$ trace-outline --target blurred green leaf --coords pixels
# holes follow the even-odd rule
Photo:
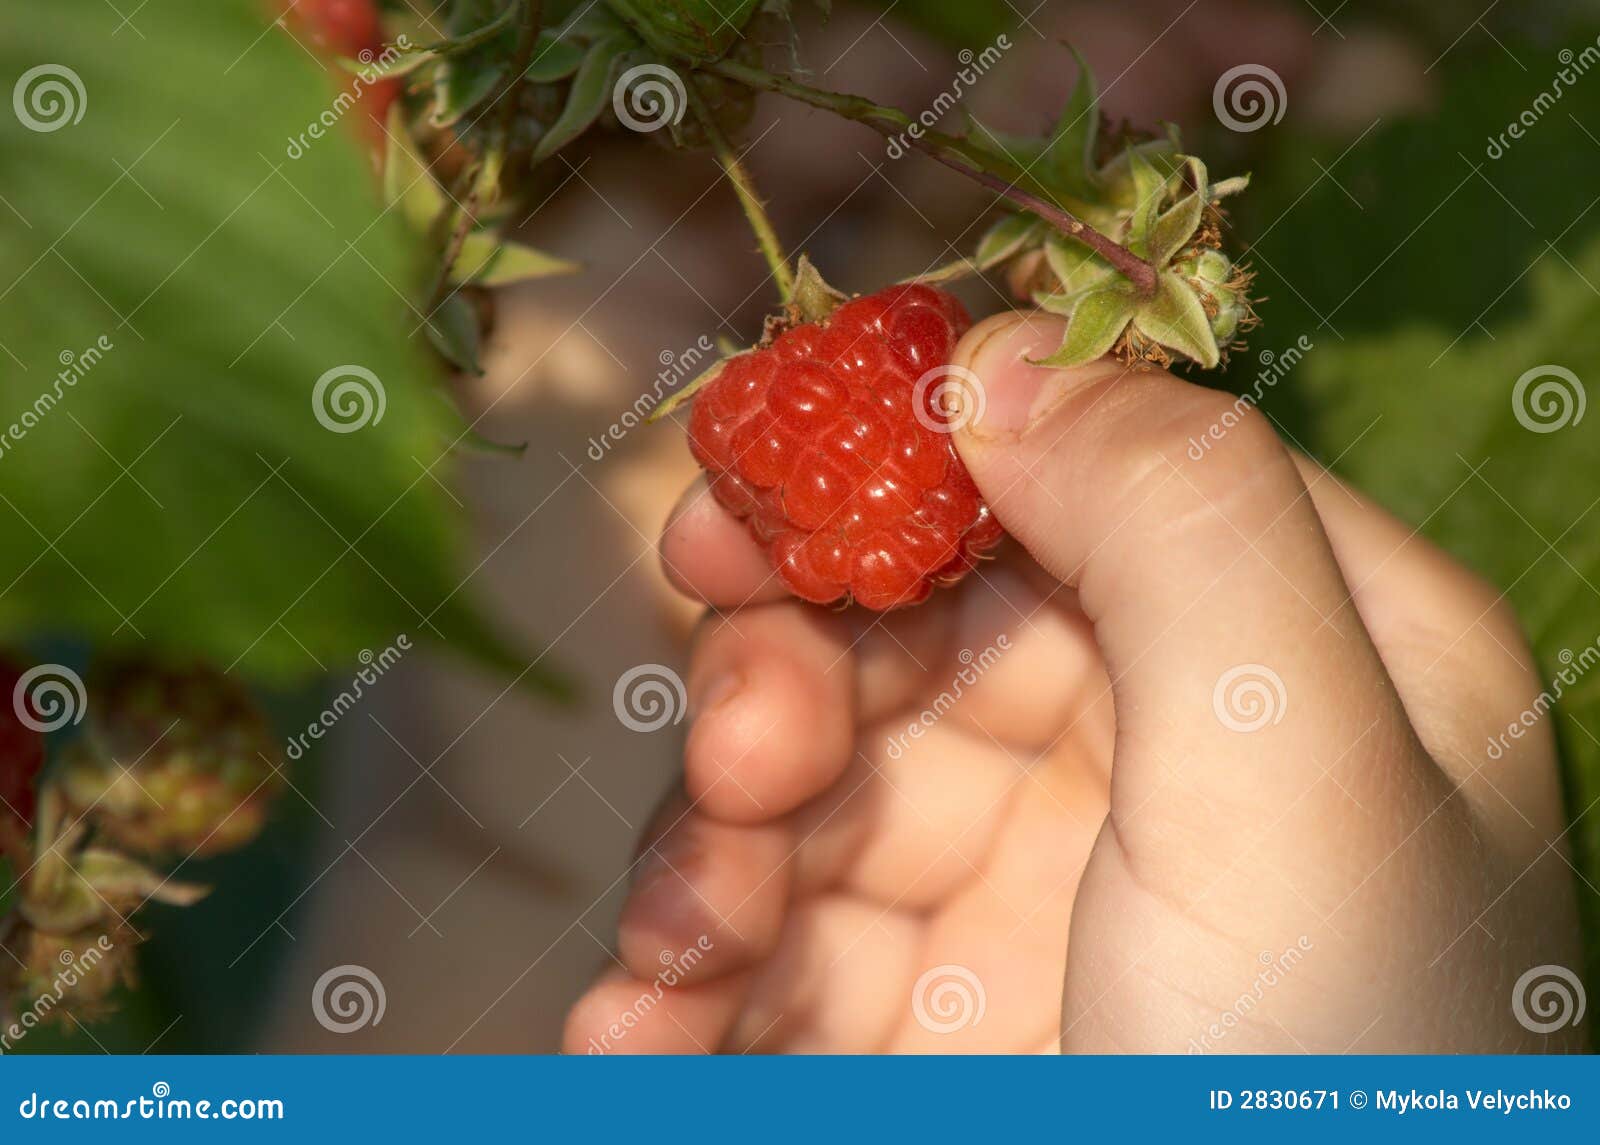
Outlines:
[[[0,16],[0,71],[10,83],[41,64],[55,69],[62,103],[30,103],[42,131],[0,115],[0,266],[0,363],[0,515],[10,523],[0,558],[0,634],[13,641],[47,630],[74,632],[101,644],[141,642],[277,678],[312,673],[407,630],[520,673],[529,658],[510,652],[464,601],[460,525],[438,478],[448,478],[450,432],[409,297],[420,276],[400,213],[383,209],[371,169],[358,150],[359,106],[313,136],[310,125],[341,115],[330,78],[287,37],[273,32],[255,0],[152,0],[137,13],[138,51],[112,36],[119,17],[96,0],[63,0]]]
[[[514,34],[509,22],[510,4],[505,0],[457,0],[451,6],[445,29],[451,39],[463,39],[476,46],[444,55],[434,75],[434,101],[430,122],[440,127],[454,125],[499,86],[508,69],[507,63]],[[486,35],[488,42],[478,43]]]

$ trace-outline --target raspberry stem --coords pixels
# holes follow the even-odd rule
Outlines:
[[[718,163],[732,185],[779,291],[782,303],[786,305],[792,300],[795,287],[794,276],[773,225],[751,177],[707,107],[691,76],[685,87],[689,104],[713,149]]]
[[[962,139],[915,125],[904,112],[876,104],[862,97],[819,89],[725,58],[705,66],[709,70],[750,87],[782,95],[860,123],[926,155],[994,191],[1089,247],[1131,282],[1147,298],[1155,295],[1159,276],[1154,266],[1061,207],[1023,190],[1019,184],[1026,171],[1011,164],[1011,178],[1004,178],[987,170],[984,164],[993,163],[997,157],[978,152]]]

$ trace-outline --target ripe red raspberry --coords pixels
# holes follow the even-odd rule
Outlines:
[[[717,501],[745,521],[790,590],[806,600],[827,604],[847,597],[879,611],[922,602],[936,585],[956,583],[1003,535],[953,446],[944,411],[934,400],[937,384],[917,384],[932,370],[945,365],[970,319],[956,298],[925,285],[897,286],[844,304],[823,321],[791,327],[765,348],[735,357],[696,395],[690,426],[690,450],[707,472]]]
[[[0,659],[0,818],[26,826],[31,823],[35,807],[35,783],[45,757],[45,738],[38,730],[23,723],[16,710],[16,690],[23,672],[8,661]]]

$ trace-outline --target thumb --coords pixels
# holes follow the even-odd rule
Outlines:
[[[1303,797],[1305,811],[1325,810],[1341,787],[1320,782],[1336,762],[1369,747],[1389,754],[1416,746],[1403,706],[1358,615],[1299,470],[1263,415],[1229,395],[1193,385],[1153,367],[1127,368],[1109,359],[1066,370],[1032,365],[1060,345],[1065,323],[1045,314],[1010,314],[981,323],[958,345],[955,360],[976,390],[973,420],[956,430],[956,446],[1000,523],[1056,578],[1077,589],[1112,678],[1118,730],[1111,815],[1142,807],[1138,826],[1160,833],[1194,819],[1197,808],[1276,817]],[[1345,785],[1358,800],[1362,788],[1395,780],[1395,771],[1360,765]]]

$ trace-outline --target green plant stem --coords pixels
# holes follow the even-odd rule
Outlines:
[[[1011,164],[1009,180],[983,170],[982,162],[992,156],[981,156],[963,139],[917,126],[912,134],[913,120],[902,112],[877,105],[862,97],[822,90],[728,59],[708,64],[705,69],[750,87],[779,94],[863,124],[926,155],[1003,196],[1089,247],[1128,279],[1146,296],[1154,296],[1158,282],[1156,268],[1064,208],[1023,190],[1019,184],[1026,172]]]
[[[710,142],[719,164],[733,186],[762,253],[779,290],[781,300],[786,306],[793,297],[795,278],[779,239],[749,174],[718,125],[695,86],[692,75],[685,88],[690,106]]]

